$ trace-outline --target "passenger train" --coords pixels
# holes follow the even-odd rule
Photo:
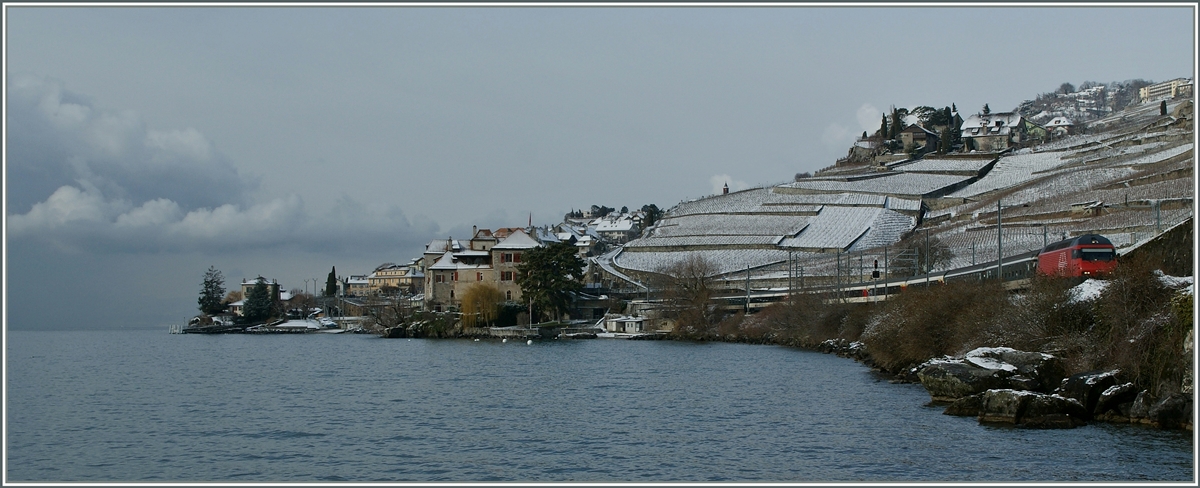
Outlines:
[[[1040,250],[1005,257],[1000,265],[1005,289],[1018,289],[1027,286],[1031,278],[1036,274],[1059,277],[1080,278],[1101,277],[1111,272],[1117,266],[1116,249],[1106,237],[1095,234],[1087,234],[1046,245]],[[987,263],[930,274],[868,283],[859,283],[841,287],[828,287],[821,291],[831,297],[850,302],[875,301],[884,296],[900,293],[909,287],[938,285],[969,280],[984,280],[995,279],[997,275],[997,263]]]

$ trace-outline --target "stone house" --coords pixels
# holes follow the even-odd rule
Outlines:
[[[936,133],[926,129],[917,124],[911,124],[898,134],[898,138],[906,152],[910,151],[915,147],[923,147],[927,152],[936,149],[939,141],[939,137]]]
[[[961,136],[964,142],[964,151],[998,152],[1037,140],[1043,140],[1049,135],[1045,128],[1030,121],[1017,112],[1005,112],[1003,113],[975,114],[970,116],[961,124]]]
[[[525,252],[543,244],[520,228],[504,228],[493,232],[487,229],[476,229],[473,238],[465,244],[452,239],[436,240],[427,245],[424,257],[426,263],[431,263],[424,274],[425,310],[444,311],[459,307],[459,300],[468,287],[478,283],[490,283],[498,289],[506,301],[521,302],[521,289],[515,282],[516,272]]]

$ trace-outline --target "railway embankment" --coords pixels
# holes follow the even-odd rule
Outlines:
[[[1012,294],[996,282],[958,283],[912,290],[884,302],[855,304],[827,303],[816,297],[802,296],[751,315],[736,314],[674,332],[671,337],[684,340],[713,340],[801,347],[851,358],[892,377],[894,382],[920,383],[929,391],[932,403],[947,406],[946,414],[976,416],[983,422],[998,422],[1033,428],[1070,428],[1096,421],[1142,424],[1168,429],[1192,429],[1193,284],[1191,278],[1177,278],[1162,270],[1179,271],[1193,259],[1182,235],[1165,234],[1161,241],[1123,257],[1121,265],[1103,282],[1036,277],[1028,290]]]

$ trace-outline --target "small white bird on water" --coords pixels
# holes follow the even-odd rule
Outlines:
[[[531,340],[527,340],[527,345],[532,345],[533,343],[533,341]]]
[[[507,341],[506,337],[505,339],[502,339],[502,343],[506,343]]]

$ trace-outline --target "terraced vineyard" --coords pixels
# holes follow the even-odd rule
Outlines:
[[[903,251],[905,237],[914,236],[921,244],[927,238],[948,248],[950,257],[936,264],[935,271],[994,261],[999,253],[1009,256],[1034,250],[1064,237],[1090,233],[1104,234],[1119,248],[1131,246],[1191,217],[1194,212],[1194,108],[1190,100],[1169,103],[1169,115],[1160,117],[1158,105],[1138,106],[1088,124],[1086,134],[1063,137],[1052,142],[988,157],[934,157],[884,166],[869,164],[856,170],[844,167],[786,184],[709,197],[682,203],[666,212],[660,222],[624,247],[597,260],[599,264],[633,279],[697,255],[711,263],[715,278],[730,280],[749,274],[768,287],[802,268],[808,277],[862,276],[861,264],[878,260],[892,269],[912,258]],[[1001,205],[1002,235],[997,232],[997,202]]]

